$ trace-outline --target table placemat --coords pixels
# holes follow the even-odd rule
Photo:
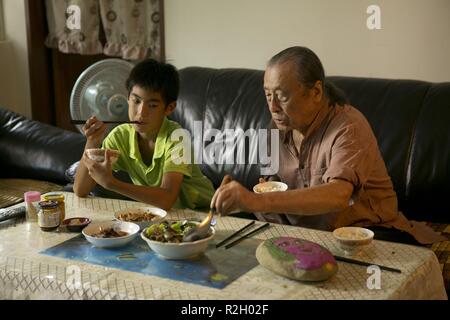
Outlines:
[[[146,243],[139,237],[133,240],[129,245],[118,248],[96,248],[85,239],[83,235],[75,237],[58,245],[42,251],[39,253],[61,258],[80,261],[128,271],[141,273],[215,288],[222,289],[241,276],[258,265],[255,255],[256,248],[262,240],[249,239],[230,249],[215,248],[215,244],[227,236],[216,234],[215,241],[211,242],[208,248],[204,254],[196,258],[185,260],[167,260],[160,257],[150,249]]]

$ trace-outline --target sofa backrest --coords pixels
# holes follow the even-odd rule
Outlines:
[[[65,172],[75,161],[79,160],[83,152],[84,146],[86,141],[83,135],[28,119],[20,115],[0,107],[0,178],[17,178],[43,180],[61,184],[67,184]]]
[[[379,146],[399,199],[399,208],[410,218],[422,220],[450,222],[450,203],[446,197],[450,196],[450,83],[435,84],[421,81],[344,77],[329,77],[336,85],[345,91],[352,105],[361,111],[367,118],[377,138]],[[245,131],[250,128],[256,129],[269,127],[271,117],[265,99],[263,88],[263,71],[244,69],[218,69],[190,67],[180,70],[181,89],[175,112],[170,116],[194,135],[194,121],[202,121],[203,130],[211,128],[220,129],[241,129]],[[259,165],[234,165],[208,164],[202,163],[201,168],[217,187],[225,173],[230,173],[250,189],[257,182],[260,172]],[[246,156],[253,151],[246,150]]]

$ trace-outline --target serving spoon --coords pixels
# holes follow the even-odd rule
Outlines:
[[[204,238],[207,234],[209,232],[211,223],[213,216],[216,212],[216,208],[211,208],[208,214],[205,218],[197,227],[193,228],[192,228],[185,233],[183,237],[183,242],[190,242],[198,240]],[[221,187],[233,180],[230,175],[226,175],[223,179],[220,186]]]

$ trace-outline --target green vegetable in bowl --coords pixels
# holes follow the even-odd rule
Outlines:
[[[196,224],[187,220],[183,220],[179,221],[164,221],[152,225],[147,229],[145,234],[148,239],[156,241],[163,242],[178,243],[183,242],[183,237],[185,233],[192,228],[197,226]]]

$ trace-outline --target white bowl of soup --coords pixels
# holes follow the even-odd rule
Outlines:
[[[131,242],[138,235],[140,228],[138,225],[130,222],[114,221],[108,221],[110,222],[92,223],[83,229],[82,233],[89,242],[96,247],[103,248],[111,248],[124,246]]]
[[[140,226],[141,231],[142,230],[154,223],[158,222],[164,219],[167,215],[167,211],[156,207],[136,207],[132,208],[128,208],[120,210],[115,213],[115,219],[121,221],[134,223]]]
[[[357,253],[365,246],[369,245],[372,241],[374,236],[374,232],[368,229],[359,227],[341,227],[333,231],[333,235],[339,246],[344,253],[348,255],[352,255]]]
[[[287,184],[283,183],[284,182],[273,181],[269,181],[267,182],[259,183],[253,187],[253,191],[256,193],[279,192],[286,191],[288,188]]]

